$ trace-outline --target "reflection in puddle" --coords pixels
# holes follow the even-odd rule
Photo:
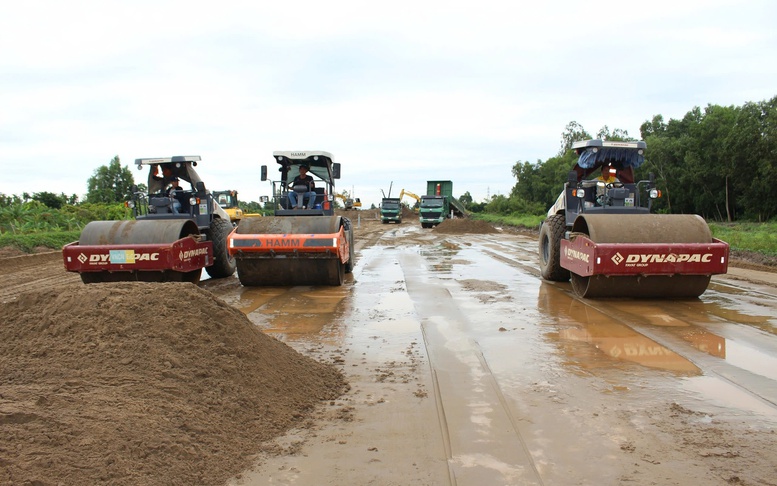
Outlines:
[[[326,333],[325,329],[332,333],[335,338],[337,334],[327,327],[336,321],[336,314],[341,303],[349,293],[351,286],[329,287],[316,287],[298,286],[296,287],[244,287],[239,300],[235,306],[266,333],[283,335],[288,339],[302,339],[306,336],[314,334],[319,338]]]
[[[757,414],[767,416],[774,419],[777,418],[777,413],[773,406],[762,401],[751,394],[742,390],[729,382],[719,378],[711,376],[703,376],[689,379],[685,383],[686,388],[704,396],[705,400],[709,400],[721,407],[748,411]]]
[[[558,324],[569,327],[559,330],[555,336],[559,339],[565,341],[585,342],[614,360],[633,362],[647,367],[691,374],[700,374],[701,370],[687,359],[641,334],[577,300],[549,284],[542,282],[537,305],[542,311],[556,319]],[[569,356],[579,361],[582,366],[589,367],[590,363],[581,362],[586,356]]]

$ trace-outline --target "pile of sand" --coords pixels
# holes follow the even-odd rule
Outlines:
[[[486,221],[478,220],[474,220],[466,218],[457,218],[453,219],[446,219],[434,228],[435,232],[450,234],[485,234],[498,233],[499,231]]]
[[[0,304],[3,319],[0,325],[0,484],[70,485],[106,483],[116,485],[166,485],[221,484],[249,466],[261,443],[301,424],[319,401],[338,398],[348,387],[339,371],[302,355],[285,344],[258,331],[243,314],[192,284],[115,283],[75,287],[63,292],[52,291],[24,294],[12,303]]]

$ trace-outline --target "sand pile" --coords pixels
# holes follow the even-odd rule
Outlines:
[[[23,294],[15,301],[0,306],[0,484],[68,485],[85,484],[140,485],[218,485],[248,467],[261,442],[279,435],[292,426],[298,426],[321,400],[336,398],[348,388],[338,370],[301,355],[283,343],[258,331],[243,314],[192,284],[115,283],[75,287],[63,292],[53,291]]]
[[[483,234],[498,233],[498,230],[489,223],[481,220],[474,220],[466,218],[457,218],[453,219],[446,219],[434,228],[435,232],[450,234]]]

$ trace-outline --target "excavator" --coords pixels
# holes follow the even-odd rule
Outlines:
[[[335,197],[342,200],[343,201],[344,209],[346,210],[350,210],[354,209],[354,202],[353,198],[347,196],[341,193],[336,193]]]
[[[412,198],[416,200],[416,203],[412,208],[415,213],[418,213],[421,197],[411,192],[402,189],[399,196],[400,202],[404,196],[407,196]]]

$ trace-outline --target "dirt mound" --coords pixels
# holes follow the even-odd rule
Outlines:
[[[457,218],[453,219],[447,219],[435,227],[433,231],[448,234],[483,234],[498,233],[499,231],[486,221],[463,218]]]
[[[73,287],[67,290],[23,294],[15,301],[0,305],[3,321],[0,327],[0,484],[67,484],[166,485],[221,484],[251,464],[251,455],[259,451],[262,442],[277,436],[293,426],[302,426],[306,417],[321,400],[334,399],[348,388],[339,370],[301,355],[285,344],[260,332],[242,313],[191,284],[116,283]]]
[[[413,219],[417,220],[419,219],[419,215],[411,209],[404,206],[402,206],[402,218],[405,219]]]

